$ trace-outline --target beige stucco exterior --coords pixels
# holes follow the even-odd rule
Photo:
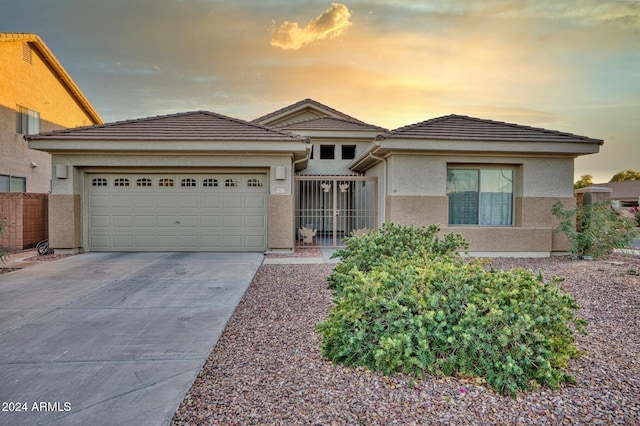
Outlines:
[[[572,183],[574,158],[566,156],[457,155],[413,152],[409,153],[396,152],[387,154],[383,160],[367,171],[367,175],[386,176],[386,182],[378,186],[379,196],[385,199],[383,213],[379,218],[379,225],[386,220],[408,225],[427,226],[434,224],[440,226],[442,233],[459,232],[470,242],[469,252],[476,255],[545,256],[564,253],[568,250],[568,243],[565,237],[554,232],[558,223],[551,213],[551,206],[559,201],[568,207],[575,205]],[[514,170],[514,207],[513,224],[509,226],[461,226],[448,224],[447,167],[504,167]]]
[[[46,152],[30,149],[22,134],[16,133],[16,109],[18,105],[40,112],[40,131],[44,132],[53,130],[101,123],[102,121],[39,37],[31,34],[0,34],[0,100],[0,174],[26,178],[26,191],[36,193],[48,193],[50,189],[51,172],[50,155]],[[30,50],[30,63],[23,59],[23,49]]]

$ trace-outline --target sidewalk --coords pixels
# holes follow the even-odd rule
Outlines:
[[[335,251],[333,248],[322,249],[314,248],[304,248],[302,249],[296,249],[294,252],[285,254],[267,254],[262,264],[321,264],[325,263],[330,264],[334,264],[339,262],[339,258],[330,259]]]
[[[39,255],[35,249],[32,250],[14,253],[8,255],[4,263],[0,262],[0,269],[23,269],[30,266],[37,264],[36,259],[30,260],[28,259],[34,258]]]

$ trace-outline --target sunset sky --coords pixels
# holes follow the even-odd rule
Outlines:
[[[106,122],[195,110],[207,110],[249,120],[309,97],[364,121],[391,129],[453,113],[565,131],[606,140],[600,154],[578,158],[574,175],[592,174],[596,182],[608,181],[615,172],[625,169],[640,170],[640,0],[605,0],[348,0],[338,3],[310,0],[233,0],[0,0],[0,32],[36,33],[43,39]]]

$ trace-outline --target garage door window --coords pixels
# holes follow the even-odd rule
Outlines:
[[[92,179],[92,186],[95,187],[104,187],[108,186],[108,182],[106,178],[96,178]]]
[[[250,187],[262,187],[262,182],[258,179],[249,179],[247,182],[247,186]]]
[[[170,178],[163,178],[159,180],[158,185],[158,186],[163,187],[173,187],[174,185],[174,180]]]
[[[225,187],[237,187],[238,185],[238,184],[237,180],[233,179],[226,179],[225,182]]]
[[[136,186],[141,187],[151,187],[152,185],[152,180],[147,178],[138,178],[136,182]]]
[[[118,178],[114,180],[114,186],[117,187],[128,187],[130,186],[130,182],[129,179],[125,178]]]
[[[206,178],[208,179],[204,179],[202,184],[204,188],[205,187],[218,187],[218,180],[216,179],[210,178]]]
[[[196,179],[188,178],[186,179],[182,179],[181,182],[181,186],[184,187],[195,187],[197,186]]]

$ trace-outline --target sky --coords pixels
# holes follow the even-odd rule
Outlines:
[[[346,0],[339,2],[308,0],[0,0],[0,31],[38,34],[106,122],[205,109],[248,121],[309,97],[363,121],[390,129],[449,114],[459,114],[574,133],[605,140],[599,154],[577,158],[574,178],[590,173],[596,182],[605,182],[622,169],[640,170],[640,0]]]

